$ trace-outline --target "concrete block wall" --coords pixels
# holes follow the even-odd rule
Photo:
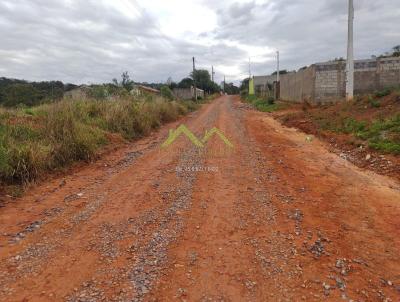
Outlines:
[[[345,88],[342,83],[345,83],[345,68],[346,64],[342,61],[338,61],[336,62],[318,63],[314,65],[315,71],[315,82],[314,86],[315,90],[314,99],[312,99],[316,102],[323,102],[330,101],[336,99],[340,96],[345,92]]]
[[[183,100],[190,100],[194,98],[195,98],[195,91],[193,86],[189,88],[177,88],[173,89],[173,94],[175,97],[175,98]],[[197,96],[201,98],[204,98],[205,96],[205,92],[202,90],[198,88],[197,89]]]
[[[378,86],[381,88],[387,86],[393,86],[393,83],[400,83],[400,58],[398,57],[396,58],[384,58],[379,60],[377,66],[377,76]]]
[[[315,70],[314,65],[305,69],[302,69],[297,72],[288,73],[280,76],[280,95],[282,99],[295,101],[308,100],[310,101],[314,99],[315,93]]]
[[[336,61],[334,62],[318,63],[310,66],[307,69],[281,76],[281,98],[290,101],[301,101],[306,99],[316,103],[321,103],[333,101],[337,101],[345,97],[346,76],[345,72],[346,68],[346,61]],[[386,88],[400,85],[400,58],[396,57],[390,58],[381,58],[355,61],[355,94],[362,94],[369,93]]]

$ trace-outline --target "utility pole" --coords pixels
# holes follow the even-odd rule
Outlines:
[[[214,82],[214,78],[215,72],[214,73],[214,68],[212,65],[212,82]]]
[[[194,92],[195,100],[197,103],[197,89],[195,77],[195,57],[193,57],[193,76],[194,88]]]
[[[278,100],[280,99],[280,54],[278,50],[277,52],[277,79],[275,89],[275,99]]]
[[[278,50],[277,52],[277,81],[279,84],[280,80],[280,55]]]
[[[251,59],[249,56],[249,81],[251,77]]]
[[[225,90],[226,80],[226,76],[224,75],[223,89],[224,94],[225,94]]]
[[[353,0],[349,0],[348,33],[348,44],[347,53],[346,76],[346,99],[347,101],[351,101],[353,99],[354,95],[354,58],[353,35],[354,13],[354,7]]]

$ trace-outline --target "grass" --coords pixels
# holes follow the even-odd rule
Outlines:
[[[264,112],[269,112],[269,113],[277,111],[285,108],[286,107],[282,104],[275,103],[273,99],[270,99],[266,100],[262,98],[260,98],[254,95],[250,96],[245,97],[246,102],[250,103],[251,104],[258,110]]]
[[[400,115],[395,115],[397,116],[387,119],[377,120],[373,122],[370,126],[356,133],[357,137],[362,139],[368,141],[370,147],[374,149],[388,153],[400,154]]]
[[[335,118],[329,118],[317,115],[311,117],[316,124],[323,130],[333,131],[333,132],[349,134],[353,135],[355,138],[360,139],[366,142],[370,148],[387,153],[400,154],[400,115],[395,115],[394,117],[369,121],[361,120],[356,120],[355,118],[346,116],[339,116]]]
[[[400,86],[396,87],[383,89],[372,94],[362,95],[357,95],[353,102],[344,102],[333,104],[329,104],[312,108],[307,108],[301,112],[288,114],[280,118],[287,124],[302,127],[307,131],[317,132],[321,130],[329,132],[334,132],[338,134],[348,134],[348,143],[358,145],[367,145],[372,149],[385,153],[396,154],[400,154]],[[313,121],[311,124],[301,124],[305,120]]]
[[[167,101],[161,98],[151,98],[145,101],[127,98],[119,101],[77,100],[65,100],[55,103],[30,108],[8,109],[0,108],[0,182],[4,184],[25,184],[36,180],[46,173],[60,169],[67,166],[76,161],[90,161],[96,158],[99,150],[110,142],[109,138],[111,133],[117,134],[128,140],[134,140],[147,135],[153,130],[164,124],[175,120],[186,113],[197,109],[198,105],[193,102],[187,102]]]
[[[206,104],[208,102],[210,102],[217,98],[221,96],[220,93],[215,93],[213,94],[207,95],[207,96],[205,99]]]

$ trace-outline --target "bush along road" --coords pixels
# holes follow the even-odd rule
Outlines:
[[[255,111],[240,102],[238,97],[223,96],[176,122],[170,123],[151,135],[103,157],[94,163],[73,171],[65,177],[50,180],[29,190],[22,198],[8,202],[0,211],[0,301],[350,301],[398,301],[400,294],[400,185],[396,180],[360,169],[328,150],[318,139],[308,140],[305,133],[285,127],[265,113]]]

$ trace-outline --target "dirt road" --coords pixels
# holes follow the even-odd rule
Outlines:
[[[293,129],[285,128],[266,114],[250,110],[233,97],[222,97],[180,121],[165,127],[150,137],[123,148],[84,168],[78,169],[64,178],[54,179],[33,189],[22,199],[10,202],[0,210],[0,301],[322,301],[400,301],[400,184],[388,178],[357,168],[336,155],[329,153],[321,141],[307,139],[306,135]],[[235,147],[230,149],[218,136],[212,137],[201,151],[182,135],[169,148],[161,149],[170,128],[176,129],[182,122],[200,139],[206,131],[216,126]]]

